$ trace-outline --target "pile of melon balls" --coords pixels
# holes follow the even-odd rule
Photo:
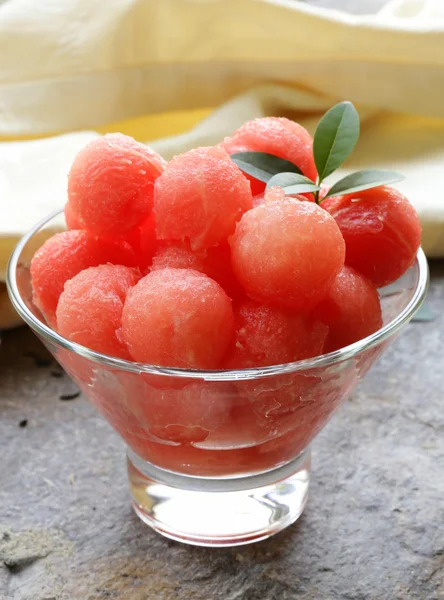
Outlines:
[[[311,137],[303,127],[289,119],[269,117],[247,122],[218,146],[194,148],[167,162],[153,150],[122,134],[108,134],[88,144],[77,154],[69,174],[65,214],[68,230],[52,236],[34,255],[31,265],[33,300],[50,327],[69,340],[103,354],[147,364],[190,369],[239,369],[281,364],[306,359],[342,348],[372,334],[383,325],[377,288],[395,281],[413,264],[420,242],[421,229],[416,211],[401,193],[387,186],[326,199],[318,205],[311,194],[286,196],[282,188],[265,189],[265,184],[244,174],[230,158],[230,152],[263,151],[293,162],[311,179],[316,180]]]

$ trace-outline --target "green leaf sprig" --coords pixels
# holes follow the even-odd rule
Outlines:
[[[358,141],[360,130],[360,123],[359,116],[352,102],[344,101],[334,106],[323,115],[316,128],[313,140],[313,155],[318,174],[316,182],[303,175],[301,169],[293,163],[268,153],[260,152],[241,152],[230,155],[232,159],[243,172],[267,184],[267,188],[274,186],[282,187],[286,195],[312,192],[317,204],[321,202],[320,197],[321,183],[343,164],[350,155]],[[337,181],[330,189],[323,199],[333,196],[360,191],[401,181],[405,177],[393,171],[377,170],[362,170],[353,173]]]
[[[255,152],[243,152],[231,154],[231,158],[243,172],[263,182],[268,182],[271,177],[282,172],[290,172],[302,175],[302,172],[299,167],[291,162],[268,153],[262,152]]]
[[[310,179],[301,174],[297,174],[290,172],[282,172],[273,176],[267,183],[267,188],[274,186],[281,186],[286,192],[286,194],[295,194],[307,192],[318,192],[320,188]]]

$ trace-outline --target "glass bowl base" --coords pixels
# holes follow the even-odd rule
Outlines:
[[[141,459],[129,449],[128,454],[128,475],[133,507],[140,519],[159,533],[171,539],[198,546],[223,547],[242,545],[263,540],[284,529],[297,520],[302,513],[307,500],[310,476],[310,450],[306,449],[297,458],[282,466],[265,473],[235,478],[201,478],[165,471]]]

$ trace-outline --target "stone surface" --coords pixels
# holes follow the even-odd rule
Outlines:
[[[129,508],[123,443],[76,389],[27,328],[4,333],[0,350],[0,476],[0,598],[15,600],[176,600],[399,600],[439,600],[444,598],[444,413],[443,409],[444,301],[444,263],[435,263],[428,304],[438,317],[433,322],[411,323],[314,443],[311,495],[304,515],[293,527],[262,543],[234,549],[212,550],[190,547],[164,539],[140,522]]]

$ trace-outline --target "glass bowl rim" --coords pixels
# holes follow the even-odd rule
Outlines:
[[[45,340],[69,350],[96,363],[139,374],[144,373],[158,376],[201,379],[208,381],[236,381],[261,378],[330,366],[347,360],[381,343],[399,331],[414,315],[421,306],[426,296],[429,282],[429,273],[427,260],[422,249],[418,250],[416,261],[419,271],[418,281],[412,297],[406,306],[390,321],[373,334],[339,350],[311,358],[279,365],[233,370],[207,370],[172,368],[134,362],[105,355],[70,341],[57,333],[38,319],[25,304],[18,289],[16,275],[19,257],[29,240],[50,221],[64,211],[59,209],[51,213],[41,220],[26,234],[19,240],[12,253],[7,266],[6,283],[9,296],[16,311],[29,326]]]

